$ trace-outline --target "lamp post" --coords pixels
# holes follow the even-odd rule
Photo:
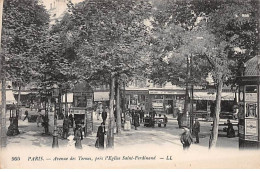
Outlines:
[[[56,102],[59,95],[59,89],[57,85],[55,84],[53,87],[52,97],[54,101],[53,100],[54,104],[54,126],[53,139],[52,148],[56,148],[60,147],[58,145],[58,139],[57,124],[57,117],[56,106]]]

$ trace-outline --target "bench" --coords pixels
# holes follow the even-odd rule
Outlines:
[[[235,125],[237,128],[236,129],[234,128],[234,130],[235,132],[239,130],[238,129],[239,126],[238,123],[231,123],[233,124],[233,128]],[[220,123],[219,126],[224,126],[225,127],[226,126],[227,128],[227,123]],[[225,132],[225,133],[228,132],[223,130],[225,129],[219,128],[218,128],[218,131]],[[213,126],[213,124],[210,125]],[[209,130],[212,131],[212,130],[213,129]],[[221,135],[221,133],[218,134]]]

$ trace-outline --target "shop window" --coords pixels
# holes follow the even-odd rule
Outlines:
[[[154,95],[154,99],[163,99],[163,95]]]
[[[139,95],[139,102],[145,102],[145,95]]]
[[[198,100],[196,104],[196,110],[199,111],[207,111],[207,100]]]
[[[172,100],[173,99],[173,95],[165,95],[165,99],[171,99]]]
[[[221,101],[221,111],[224,112],[233,112],[234,101]]]

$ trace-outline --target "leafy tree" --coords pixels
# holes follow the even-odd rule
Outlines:
[[[110,83],[110,110],[108,140],[108,147],[113,147],[114,142],[113,139],[114,118],[113,114],[114,110],[113,106],[115,91],[115,81],[117,84],[120,80],[120,76],[123,75],[132,76],[143,63],[141,50],[145,44],[147,31],[147,27],[144,23],[144,19],[148,17],[151,6],[146,0],[137,1],[135,0],[103,0],[99,1],[95,0],[90,0],[74,5],[71,2],[69,5],[70,13],[65,16],[61,22],[65,24],[61,30],[65,36],[64,38],[70,38],[70,45],[75,53],[76,55],[72,62],[73,69],[73,73],[77,73],[79,80],[89,81],[93,84],[106,83]],[[122,125],[118,123],[119,131]],[[117,120],[121,122],[121,117]],[[118,113],[121,110],[117,110]]]
[[[258,33],[257,27],[258,25],[257,17],[258,15],[258,1],[190,1],[168,1],[165,3],[158,2],[156,11],[154,17],[156,32],[160,34],[157,38],[161,41],[163,46],[158,46],[162,49],[157,50],[157,54],[161,54],[159,58],[163,59],[168,55],[170,51],[180,53],[182,57],[189,56],[196,54],[197,58],[199,73],[202,74],[207,71],[212,73],[217,89],[216,103],[213,130],[210,142],[210,147],[215,147],[217,139],[222,87],[225,82],[227,84],[233,81],[238,71],[240,65],[247,59],[255,55],[257,51]],[[175,62],[173,66],[184,66],[182,61],[180,62]],[[183,72],[181,69],[177,76],[182,76]],[[172,30],[166,34],[167,30]],[[183,28],[184,30],[179,29],[179,27]],[[175,54],[171,56],[176,56]]]
[[[211,33],[215,35],[214,43],[207,47],[206,56],[205,56],[209,62],[212,68],[212,72],[213,76],[217,89],[216,104],[216,108],[215,115],[213,123],[213,129],[212,136],[210,142],[210,147],[214,147],[216,144],[218,133],[218,128],[220,108],[222,87],[225,83],[227,84],[233,81],[238,72],[240,65],[244,63],[247,59],[252,58],[256,54],[258,49],[257,45],[259,41],[257,28],[258,24],[258,11],[257,7],[259,2],[257,1],[242,1],[232,2],[232,1],[221,4],[215,11],[208,15],[207,19],[207,28]]]
[[[2,44],[3,54],[6,60],[6,65],[7,79],[12,80],[14,85],[18,86],[19,90],[18,101],[18,106],[20,103],[20,95],[21,87],[31,82],[33,77],[35,73],[35,66],[37,63],[36,56],[40,51],[39,44],[45,32],[48,28],[49,16],[47,12],[43,6],[39,4],[38,0],[5,0],[3,9],[2,40]]]

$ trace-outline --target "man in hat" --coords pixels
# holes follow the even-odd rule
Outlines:
[[[199,143],[199,136],[200,128],[200,124],[197,117],[196,119],[195,117],[195,123],[193,125],[193,132],[196,138],[196,142],[194,143]]]
[[[193,144],[193,139],[191,134],[190,133],[189,129],[187,127],[183,127],[184,131],[181,135],[180,140],[183,145],[183,148],[184,150],[189,148],[191,144],[192,142]]]

